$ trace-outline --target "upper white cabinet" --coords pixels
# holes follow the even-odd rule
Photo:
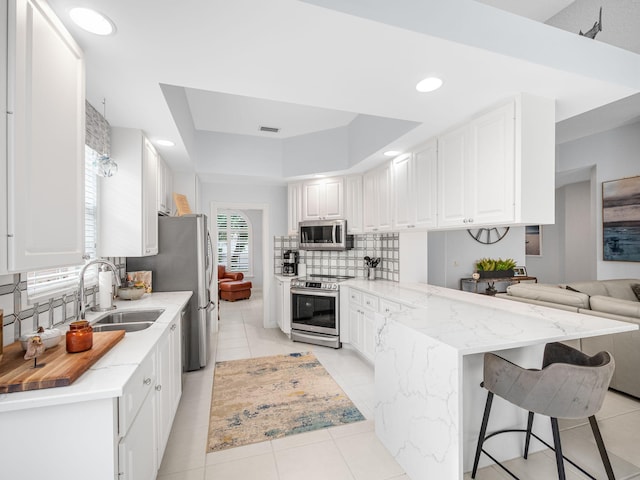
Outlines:
[[[437,210],[437,142],[433,140],[426,144],[418,147],[414,153],[402,156],[392,162],[393,174],[393,216],[394,228],[398,230],[420,228],[427,228],[436,226]]]
[[[553,101],[523,94],[507,104],[481,116],[464,126],[438,137],[438,228],[462,227],[471,228],[475,226],[550,223],[554,221],[555,106]]]
[[[347,221],[347,230],[349,234],[355,234],[364,232],[363,221],[363,180],[361,175],[353,175],[345,178],[345,217]]]
[[[333,177],[320,179],[302,183],[302,220],[334,219],[344,217],[344,181],[343,177]]]
[[[100,179],[100,229],[99,256],[142,256],[158,254],[157,199],[157,165],[158,157],[156,151],[140,130],[123,128],[112,128],[111,156],[118,162],[118,172],[114,176]]]
[[[292,183],[288,185],[288,235],[298,235],[298,224],[301,219],[301,196],[302,184],[298,183]]]
[[[6,193],[0,201],[0,272],[20,272],[58,266],[83,263],[84,243],[84,127],[85,123],[84,62],[82,52],[46,3],[38,0],[10,0],[0,14],[0,21],[8,27],[0,43],[5,74],[0,83],[7,95],[0,95],[3,109],[7,114],[2,119],[2,146],[0,154],[0,184]]]
[[[170,215],[172,211],[173,200],[172,196],[173,184],[173,177],[170,169],[161,156],[158,155],[157,170],[157,211],[162,214],[166,215]]]
[[[392,208],[391,204],[392,196],[392,166],[391,162],[387,162],[382,166],[367,172],[363,176],[363,214],[364,230],[376,232],[381,231],[389,231],[392,227]]]

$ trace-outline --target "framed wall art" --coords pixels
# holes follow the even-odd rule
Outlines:
[[[525,255],[532,256],[541,256],[542,238],[542,226],[540,225],[525,226]]]
[[[602,182],[602,202],[603,208],[602,212],[603,224],[603,261],[625,261],[640,262],[640,176]]]

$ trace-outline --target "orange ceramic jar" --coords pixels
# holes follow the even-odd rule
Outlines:
[[[93,329],[87,320],[81,320],[70,323],[69,330],[66,334],[66,351],[69,353],[76,353],[85,351],[91,349],[93,344]]]

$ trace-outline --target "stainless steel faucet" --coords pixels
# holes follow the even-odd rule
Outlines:
[[[110,261],[102,259],[95,259],[85,264],[80,272],[79,277],[78,293],[76,311],[76,320],[84,320],[86,315],[85,311],[86,307],[85,302],[86,302],[84,288],[84,276],[88,267],[98,264],[104,264],[110,268],[115,278],[116,284],[119,288],[122,285],[117,271],[117,267]]]

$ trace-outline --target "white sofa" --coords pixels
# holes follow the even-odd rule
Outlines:
[[[578,282],[562,285],[538,284],[517,284],[509,286],[506,293],[497,295],[497,297],[572,311],[588,315],[594,315],[634,323],[640,325],[640,301],[634,292],[634,286],[640,292],[640,279],[617,279],[597,281]],[[640,329],[638,331],[581,339],[580,344],[582,351],[591,355],[603,350],[610,352],[615,359],[616,369],[611,384],[611,388],[640,398],[640,376],[637,372],[640,368]]]

